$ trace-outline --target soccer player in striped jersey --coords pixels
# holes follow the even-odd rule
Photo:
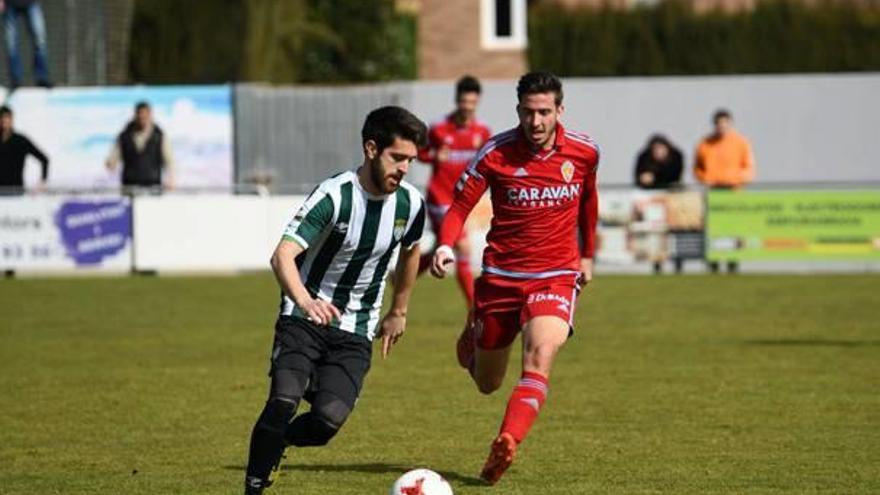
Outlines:
[[[599,158],[598,148],[588,136],[564,128],[558,120],[563,111],[561,81],[550,73],[524,74],[517,86],[519,126],[490,139],[475,157],[457,185],[458,192],[442,225],[432,267],[433,274],[444,277],[448,265],[454,262],[453,242],[472,208],[486,190],[490,188],[493,216],[484,254],[482,275],[476,282],[473,324],[466,326],[457,344],[459,363],[469,371],[479,390],[487,395],[501,388],[514,339],[522,333],[522,374],[509,399],[498,436],[494,440],[480,477],[494,485],[512,463],[518,444],[524,440],[545,401],[553,361],[571,333],[576,293],[591,280],[598,204],[596,174]]]
[[[272,482],[269,475],[276,471],[286,447],[324,446],[335,435],[352,412],[370,364],[374,336],[382,339],[382,357],[386,357],[405,330],[408,301],[417,275],[420,255],[419,244],[425,221],[425,204],[418,190],[403,180],[426,135],[426,125],[405,109],[391,106],[376,109],[367,116],[362,132],[364,163],[355,171],[343,172],[321,183],[291,220],[270,261],[282,293],[271,358],[269,397],[253,429],[245,483],[245,494],[260,494]],[[393,300],[389,311],[380,319],[387,266],[400,250],[394,274]],[[303,397],[312,404],[309,412],[296,416],[297,408]]]

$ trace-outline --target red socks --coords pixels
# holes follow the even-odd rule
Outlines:
[[[456,262],[456,276],[461,289],[467,300],[468,308],[472,308],[474,301],[474,278],[471,269],[469,259],[458,259]]]
[[[500,432],[510,433],[518,443],[522,442],[528,433],[538,415],[540,409],[545,401],[548,390],[548,381],[546,377],[537,373],[524,371],[508,402],[506,411]]]

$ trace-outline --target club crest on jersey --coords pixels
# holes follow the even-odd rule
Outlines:
[[[400,241],[404,233],[406,225],[406,219],[397,219],[394,224],[393,235],[395,241]]]
[[[561,172],[563,179],[567,182],[571,182],[574,174],[575,168],[572,162],[567,159],[561,166]]]
[[[342,234],[346,234],[348,229],[348,223],[344,222],[340,222],[334,226],[333,230],[338,233]]]

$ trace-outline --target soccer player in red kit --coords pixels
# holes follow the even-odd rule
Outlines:
[[[426,199],[429,217],[436,236],[443,219],[453,201],[455,185],[471,160],[491,135],[488,127],[476,120],[475,115],[481,93],[480,81],[471,76],[464,76],[456,83],[456,109],[443,120],[431,126],[428,136],[428,146],[419,151],[419,160],[431,164],[433,169],[427,190]],[[456,256],[456,276],[469,308],[473,305],[474,291],[474,282],[470,264],[470,245],[465,230],[461,228],[460,232],[450,244]],[[420,272],[430,267],[433,253],[429,252],[423,256],[420,266]]]
[[[467,216],[487,188],[491,195],[493,216],[484,254],[482,275],[476,282],[474,322],[463,331],[457,345],[459,364],[468,369],[480,392],[489,394],[501,388],[513,341],[522,332],[522,374],[509,399],[498,437],[493,441],[481,477],[491,485],[497,482],[512,462],[518,445],[524,440],[545,401],[552,362],[572,331],[575,296],[592,278],[595,231],[598,209],[596,178],[600,151],[590,137],[564,128],[558,120],[563,112],[561,82],[553,74],[536,72],[523,75],[517,86],[519,126],[491,138],[474,158],[458,183],[456,196],[443,222],[431,268],[435,276],[442,277],[455,258],[452,246]]]

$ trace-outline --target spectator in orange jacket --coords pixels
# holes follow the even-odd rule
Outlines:
[[[755,175],[755,166],[751,147],[747,139],[736,131],[733,127],[732,115],[729,111],[721,109],[716,111],[713,117],[714,132],[702,140],[697,148],[694,170],[695,177],[702,183],[715,188],[739,188],[752,181]]]
[[[714,132],[702,140],[697,148],[694,172],[697,179],[701,182],[713,188],[726,189],[737,189],[752,181],[755,175],[755,166],[751,147],[747,139],[734,129],[732,123],[732,116],[728,110],[718,109],[713,116]],[[727,264],[728,273],[734,273],[738,271],[738,265],[737,261],[729,260]],[[710,272],[715,273],[719,272],[719,264],[716,260],[707,263]]]

